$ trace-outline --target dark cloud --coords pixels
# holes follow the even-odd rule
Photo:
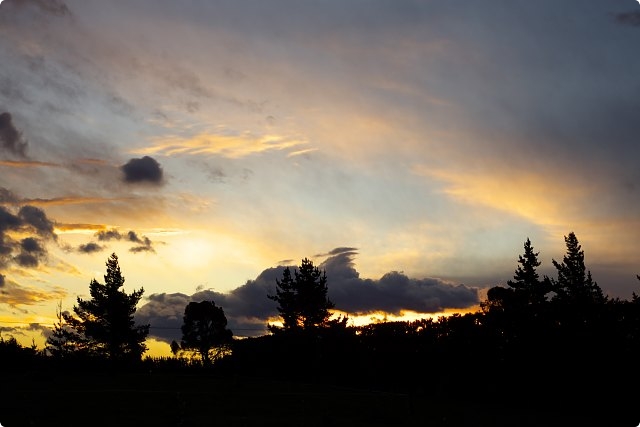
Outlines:
[[[357,248],[345,247],[339,247],[332,250],[325,254],[318,254],[314,256],[317,257],[322,257],[339,255],[346,254],[356,254]]]
[[[19,244],[20,252],[17,256],[14,257],[14,262],[21,267],[30,268],[35,268],[46,258],[47,252],[41,241],[33,237],[29,237],[21,240]]]
[[[0,149],[13,155],[24,158],[26,157],[26,153],[28,142],[23,137],[21,132],[14,125],[11,114],[7,112],[3,112],[0,116]]]
[[[104,247],[94,242],[90,242],[88,243],[79,245],[77,249],[78,252],[83,253],[89,254],[92,253],[100,252],[104,250]]]
[[[17,216],[8,211],[5,207],[0,206],[0,234],[7,230],[17,229],[22,223],[21,219]]]
[[[337,248],[330,252],[334,254],[319,266],[326,271],[330,282],[329,297],[336,304],[336,308],[353,314],[363,314],[380,311],[399,315],[402,310],[411,310],[422,313],[433,313],[442,311],[446,309],[463,309],[477,304],[479,300],[477,290],[463,285],[455,286],[434,278],[413,279],[402,273],[394,271],[386,274],[378,280],[366,279],[361,279],[353,264],[356,253],[354,248]]]
[[[336,305],[336,309],[352,314],[364,314],[382,311],[388,313],[398,314],[403,310],[412,310],[423,313],[433,313],[449,309],[461,309],[471,307],[479,302],[477,290],[463,285],[455,286],[437,279],[412,279],[399,272],[389,272],[378,280],[360,279],[353,265],[353,260],[356,254],[356,248],[343,247],[329,251],[329,257],[318,266],[326,271],[328,279],[329,297]],[[136,316],[138,321],[159,327],[150,331],[152,335],[164,340],[180,339],[180,327],[185,306],[192,301],[212,300],[224,309],[231,330],[238,336],[256,336],[265,334],[268,319],[278,316],[275,302],[266,297],[275,293],[277,279],[282,277],[285,265],[264,270],[255,280],[249,280],[243,285],[225,294],[209,290],[199,291],[190,296],[183,294],[154,294],[149,297],[149,301],[138,310]]]
[[[623,25],[627,25],[636,27],[640,27],[640,12],[635,11],[631,12],[622,13],[615,15],[615,21]]]
[[[112,229],[108,230],[100,230],[93,235],[99,239],[97,240],[104,241],[119,240],[123,237],[122,236],[116,229]]]
[[[136,253],[143,252],[155,252],[154,248],[152,247],[152,243],[150,239],[146,236],[138,237],[137,233],[133,231],[128,231],[127,236],[128,240],[139,245],[131,248],[130,247],[130,252]]]
[[[54,232],[54,223],[48,219],[44,211],[41,209],[34,206],[26,205],[21,208],[18,214],[25,224],[32,227],[39,234],[46,237],[50,237],[54,239],[57,237]]]
[[[39,258],[37,255],[23,252],[18,254],[18,255],[14,257],[14,262],[21,267],[28,268],[36,268],[39,264]]]
[[[124,174],[124,181],[128,183],[144,183],[161,184],[163,181],[163,172],[158,162],[154,159],[148,156],[144,156],[143,158],[135,158],[130,160],[124,165],[121,168]]]
[[[0,288],[4,287],[5,283],[5,277],[7,276],[3,276],[5,275],[0,274]]]
[[[45,212],[34,206],[27,205],[20,208],[17,215],[0,205],[0,266],[5,267],[12,263],[22,267],[31,268],[37,267],[47,256],[47,250],[45,246],[45,241],[50,240],[56,241],[58,236],[54,233],[53,222],[47,218]],[[18,242],[12,238],[9,232],[16,232],[28,235]]]
[[[28,237],[21,241],[20,245],[23,251],[30,253],[40,253],[44,252],[44,248],[38,239],[32,237]]]
[[[16,195],[11,191],[3,187],[0,187],[0,203],[17,203],[19,200],[18,196]]]
[[[135,231],[131,230],[124,234],[115,229],[108,230],[102,230],[95,233],[95,237],[97,237],[99,241],[103,241],[120,240],[124,239],[130,242],[138,244],[130,249],[130,252],[136,253],[145,252],[150,252],[155,253],[155,249],[153,247],[153,243],[147,236],[139,236]]]

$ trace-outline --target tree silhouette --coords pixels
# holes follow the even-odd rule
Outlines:
[[[227,319],[222,308],[216,306],[214,301],[203,301],[201,302],[191,302],[186,306],[183,319],[183,324],[181,328],[183,334],[180,346],[182,350],[195,352],[201,357],[203,364],[208,365],[214,360],[228,353],[232,339],[232,331],[226,328],[227,324]],[[172,350],[177,348],[172,344]]]
[[[525,304],[537,306],[547,301],[546,295],[550,289],[550,281],[546,277],[541,281],[536,269],[542,264],[538,259],[539,252],[535,252],[529,238],[527,238],[524,244],[524,254],[518,256],[518,266],[513,277],[514,279],[507,282],[508,286],[513,289],[518,300],[522,300]]]
[[[567,250],[562,263],[552,260],[553,265],[556,267],[558,274],[558,280],[552,280],[553,290],[556,294],[553,299],[558,302],[579,303],[577,304],[592,303],[604,303],[606,299],[597,283],[592,279],[591,272],[586,269],[584,261],[584,253],[574,232],[570,232],[568,236],[564,236]]]
[[[91,300],[77,299],[77,305],[72,308],[77,317],[67,313],[63,313],[64,320],[74,331],[73,341],[81,351],[113,360],[139,360],[147,347],[144,342],[149,332],[149,325],[135,326],[134,317],[137,304],[143,295],[144,289],[134,290],[130,295],[119,289],[124,285],[125,279],[121,273],[117,257],[114,252],[106,262],[107,271],[104,277],[104,285],[93,279],[89,284]]]
[[[304,258],[298,270],[294,268],[294,276],[292,277],[289,267],[285,268],[282,280],[276,280],[276,294],[267,296],[278,303],[277,309],[283,321],[283,328],[272,325],[267,326],[272,332],[309,330],[329,325],[330,311],[335,306],[327,297],[328,290],[326,272],[320,272],[319,268],[313,265],[311,260]]]
[[[485,311],[491,310],[495,312],[497,310],[501,311],[513,309],[520,310],[528,306],[538,307],[548,301],[546,295],[551,289],[551,281],[546,277],[541,281],[537,269],[541,264],[538,258],[539,252],[535,252],[533,247],[528,237],[524,243],[524,253],[518,256],[518,265],[512,280],[507,281],[508,287],[496,286],[488,290],[487,295],[487,300],[481,303],[481,308]]]
[[[54,323],[51,335],[46,339],[45,350],[52,356],[58,358],[64,358],[76,354],[78,350],[76,335],[66,322],[62,310],[62,303],[60,302],[57,307],[56,314],[57,322]]]

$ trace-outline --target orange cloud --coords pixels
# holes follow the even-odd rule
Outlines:
[[[67,296],[67,292],[62,288],[56,286],[49,290],[44,290],[39,288],[28,286],[23,286],[13,281],[7,280],[4,286],[0,290],[0,303],[15,307],[21,305],[34,305],[42,302],[54,300],[59,300]]]
[[[482,205],[522,217],[536,224],[544,226],[556,226],[565,224],[568,218],[574,220],[578,218],[577,214],[582,201],[588,196],[588,188],[561,181],[557,179],[552,180],[543,175],[519,170],[493,170],[489,172],[480,172],[437,169],[433,170],[418,166],[413,169],[417,174],[433,178],[444,183],[443,193],[463,203]]]
[[[59,198],[43,199],[25,199],[21,201],[21,204],[27,204],[37,206],[51,206],[62,205],[85,204],[95,204],[108,203],[116,201],[130,200],[130,198],[111,198],[89,197],[57,197]]]
[[[33,161],[20,161],[4,160],[0,160],[0,166],[14,167],[17,168],[40,167],[62,167],[62,165],[54,163],[49,162]]]
[[[95,224],[67,223],[57,223],[55,226],[55,231],[57,234],[64,233],[79,232],[77,233],[88,232],[93,232],[107,229],[109,227],[105,225]]]
[[[274,135],[266,135],[258,136],[246,132],[236,135],[204,132],[189,137],[171,136],[155,138],[152,146],[132,151],[133,153],[143,155],[160,154],[169,156],[183,154],[191,155],[206,154],[215,154],[230,158],[241,158],[252,154],[275,150],[282,150],[306,144],[304,139]]]

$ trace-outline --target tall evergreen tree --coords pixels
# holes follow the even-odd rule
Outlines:
[[[45,350],[52,356],[58,358],[66,358],[78,352],[78,344],[79,338],[67,324],[64,318],[64,314],[62,310],[62,304],[61,301],[56,309],[56,314],[57,322],[54,323],[51,335],[46,339]]]
[[[528,305],[539,305],[545,303],[547,300],[546,294],[550,291],[550,284],[548,278],[540,279],[537,269],[541,264],[538,258],[539,252],[535,252],[533,247],[529,238],[527,238],[524,244],[524,255],[519,255],[518,262],[519,264],[513,276],[514,280],[509,280],[507,284],[515,293],[516,300]]]
[[[558,276],[557,280],[552,280],[553,290],[556,294],[553,299],[553,301],[583,304],[584,303],[603,303],[606,299],[597,283],[592,279],[591,272],[586,269],[584,261],[584,253],[574,232],[570,232],[568,236],[564,237],[567,249],[562,264],[553,259],[552,261],[557,270]]]
[[[328,290],[326,272],[321,272],[318,267],[314,266],[311,260],[304,258],[299,266],[299,270],[295,269],[293,278],[289,267],[285,268],[282,280],[276,280],[276,295],[268,295],[268,298],[278,303],[277,309],[283,321],[283,327],[279,328],[269,325],[269,329],[273,332],[283,330],[287,331],[306,330],[327,326],[331,315],[329,311],[335,305],[327,297]]]
[[[149,331],[149,325],[136,326],[134,319],[137,304],[143,295],[144,289],[134,290],[130,295],[121,290],[125,281],[120,269],[117,256],[114,252],[106,263],[107,271],[104,277],[104,285],[93,279],[89,286],[91,300],[84,300],[77,297],[77,305],[72,308],[77,317],[67,313],[63,314],[64,320],[75,332],[78,346],[91,354],[100,356],[115,360],[139,360],[146,349],[145,341]]]

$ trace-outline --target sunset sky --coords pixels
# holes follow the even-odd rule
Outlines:
[[[527,237],[540,254],[540,273],[555,277],[552,259],[561,260],[565,250],[563,237],[573,230],[583,247],[587,268],[608,296],[626,298],[640,291],[640,134],[640,6],[636,0],[322,0],[189,0],[4,0],[0,6],[0,332],[41,346],[59,304],[71,311],[77,297],[87,298],[90,279],[102,281],[109,254],[118,254],[127,292],[144,287],[137,320],[152,324],[150,345],[158,352],[177,339],[186,303],[211,298],[224,309],[234,335],[261,335],[276,303],[267,299],[285,265],[298,265],[305,256],[327,271],[330,298],[342,312],[368,320],[475,309],[489,287],[511,280]]]

